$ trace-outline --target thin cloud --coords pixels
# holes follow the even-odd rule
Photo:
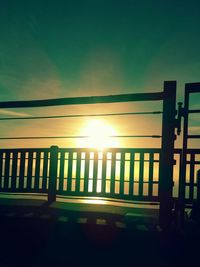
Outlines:
[[[29,116],[29,114],[21,112],[13,111],[4,109],[0,109],[0,115],[6,115],[18,117],[24,117]]]

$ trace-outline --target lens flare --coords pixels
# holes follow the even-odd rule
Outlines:
[[[78,140],[78,146],[81,147],[93,148],[102,149],[108,147],[117,147],[119,146],[119,142],[116,138],[110,137],[117,135],[117,131],[112,126],[108,124],[103,120],[91,120],[87,121],[85,126],[81,131],[81,135],[85,135],[89,137],[81,140]]]

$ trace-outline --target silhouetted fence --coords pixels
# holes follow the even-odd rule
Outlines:
[[[48,194],[48,199],[51,201],[55,200],[57,195],[68,196],[93,196],[142,201],[159,201],[159,173],[161,149],[132,149],[120,148],[104,149],[102,152],[94,149],[59,148],[54,146],[48,149],[6,149],[0,150],[0,192],[16,193],[43,193]],[[187,158],[185,193],[185,197],[186,203],[191,204],[197,197],[197,172],[200,166],[200,149],[188,149]],[[177,164],[174,164],[173,177],[174,184],[173,197],[178,198],[179,196],[181,149],[174,149],[174,158]]]
[[[160,202],[159,219],[160,226],[164,228],[170,224],[172,216],[173,202],[174,197],[179,199],[178,206],[184,220],[185,204],[192,204],[195,199],[200,200],[200,182],[197,178],[197,172],[200,166],[199,149],[188,149],[187,139],[200,138],[199,134],[192,135],[188,133],[188,113],[200,113],[199,109],[189,109],[189,95],[200,92],[200,83],[186,84],[184,108],[180,102],[176,111],[176,81],[165,81],[163,90],[159,92],[102,96],[80,97],[41,100],[0,102],[0,108],[30,108],[75,105],[83,105],[128,102],[144,102],[153,101],[162,102],[162,110],[155,112],[143,112],[94,114],[71,114],[55,116],[39,116],[15,118],[11,117],[0,118],[1,121],[10,120],[48,119],[91,116],[107,116],[157,114],[162,114],[162,128],[161,135],[143,135],[142,130],[140,135],[127,135],[111,136],[117,138],[161,138],[161,149],[109,149],[101,151],[86,149],[60,149],[55,146],[48,149],[0,149],[0,191],[4,192],[35,193],[47,193],[49,201],[54,201],[57,195],[70,196],[95,196],[144,201],[156,201]],[[16,140],[62,138],[84,138],[88,136],[57,136],[16,136],[0,137],[0,140]],[[183,149],[174,149],[175,136],[181,133],[181,118],[184,118],[183,137]]]
[[[200,149],[188,149],[186,155],[186,166],[185,193],[185,199],[186,203],[192,203],[195,198],[196,201],[197,197],[197,193],[199,192],[200,194],[200,188],[199,186],[197,177],[198,171],[200,168]]]

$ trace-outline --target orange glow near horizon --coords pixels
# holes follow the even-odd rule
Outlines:
[[[116,128],[115,128],[107,123],[102,119],[96,119],[92,120],[88,120],[86,123],[85,127],[82,128],[80,134],[86,136],[88,136],[88,138],[81,139],[77,141],[77,146],[80,147],[94,148],[101,149],[108,147],[118,147],[120,143],[118,139],[116,138],[110,137],[112,136],[119,135],[117,132]]]

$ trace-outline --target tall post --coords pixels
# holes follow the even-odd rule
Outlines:
[[[197,204],[200,209],[200,168],[197,172]]]
[[[185,222],[185,194],[186,174],[186,165],[187,157],[188,137],[188,120],[189,100],[189,92],[190,84],[186,84],[185,87],[184,106],[184,111],[183,115],[184,119],[183,130],[183,141],[182,152],[181,163],[181,167],[180,178],[181,176],[180,183],[180,194],[179,198],[180,214],[180,219],[181,227],[183,227]]]
[[[55,201],[56,201],[56,193],[57,177],[58,159],[58,146],[51,146],[50,151],[50,163],[49,180],[48,197],[48,202],[51,203]]]
[[[173,175],[174,153],[175,129],[176,104],[176,81],[164,81],[164,92],[163,107],[162,130],[162,138],[160,162],[159,190],[160,203],[159,222],[162,229],[166,229],[169,225],[171,221],[172,216],[173,198],[172,200],[173,184]]]

